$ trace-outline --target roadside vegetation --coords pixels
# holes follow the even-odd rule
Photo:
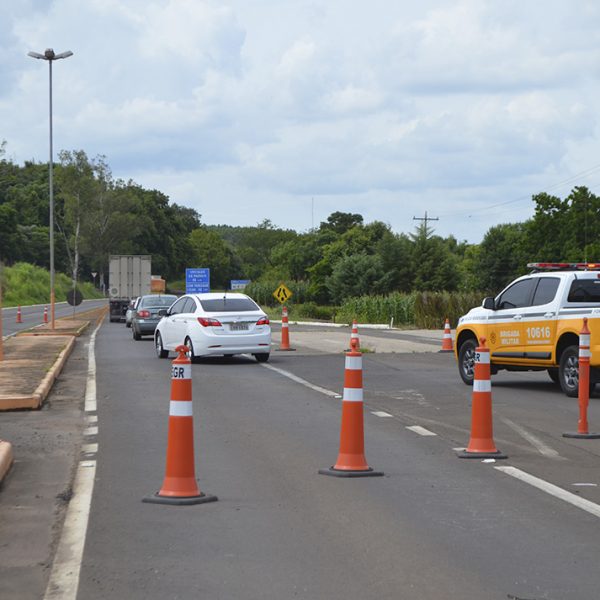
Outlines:
[[[575,187],[565,199],[543,193],[531,197],[536,211],[530,220],[497,225],[482,233],[482,243],[476,244],[438,235],[425,221],[411,232],[394,233],[384,221],[365,222],[361,214],[336,212],[307,233],[279,228],[268,219],[247,227],[203,224],[199,212],[173,203],[160,190],[146,190],[132,181],[114,179],[104,156],[91,159],[82,151],[61,152],[54,171],[55,209],[55,261],[57,273],[66,274],[69,289],[71,280],[87,282],[107,283],[108,254],[152,254],[153,273],[166,279],[169,291],[185,291],[185,267],[209,267],[212,289],[227,290],[232,279],[252,280],[246,292],[276,315],[281,309],[272,294],[282,281],[293,293],[288,304],[293,318],[390,323],[405,327],[442,327],[447,316],[454,325],[458,316],[479,303],[484,296],[497,293],[514,278],[527,272],[527,262],[600,260],[600,199],[584,187]],[[48,269],[48,165],[30,162],[20,166],[4,158],[5,143],[0,146],[0,261],[9,268],[21,262]],[[5,280],[6,302],[47,301],[47,288],[38,291],[33,283]]]
[[[48,270],[26,263],[17,263],[10,267],[4,267],[2,271],[3,291],[2,305],[6,307],[33,304],[49,304],[50,275]],[[55,286],[56,302],[66,301],[67,294],[72,288],[72,280],[63,273],[56,273],[55,280]],[[85,299],[102,298],[102,293],[94,287],[92,283],[84,283],[77,286]]]

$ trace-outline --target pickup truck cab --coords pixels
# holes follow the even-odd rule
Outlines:
[[[475,350],[482,336],[489,347],[492,375],[503,369],[514,371],[546,370],[553,381],[558,382],[566,396],[578,397],[578,359],[579,333],[583,326],[583,318],[587,317],[591,335],[590,384],[591,390],[600,379],[600,263],[530,263],[531,273],[512,282],[498,296],[485,298],[481,307],[475,308],[459,319],[456,335],[455,351],[460,377],[469,385],[473,383]]]

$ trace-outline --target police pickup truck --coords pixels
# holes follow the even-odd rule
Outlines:
[[[459,319],[456,335],[455,353],[461,378],[468,386],[473,383],[475,351],[479,338],[484,337],[489,348],[492,374],[504,369],[511,371],[546,370],[553,381],[559,384],[568,397],[578,397],[578,356],[579,334],[583,326],[583,318],[587,317],[591,333],[590,392],[600,379],[600,263],[530,263],[531,273],[512,282],[496,297],[485,297],[481,307],[475,308]]]

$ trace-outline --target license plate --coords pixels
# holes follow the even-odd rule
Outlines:
[[[230,330],[233,331],[247,331],[248,329],[248,324],[244,323],[233,323],[235,324],[230,324]]]

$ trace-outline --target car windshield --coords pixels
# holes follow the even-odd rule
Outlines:
[[[142,299],[140,303],[140,307],[146,307],[144,308],[153,307],[168,307],[178,298],[175,296],[150,296]]]
[[[222,297],[224,298],[208,299],[204,299],[200,301],[203,310],[207,312],[237,312],[256,311],[260,309],[255,302],[248,298],[234,298]]]

